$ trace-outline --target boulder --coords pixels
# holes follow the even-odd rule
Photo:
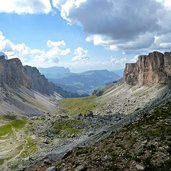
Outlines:
[[[52,166],[48,168],[44,171],[56,171],[58,170],[54,167],[56,166]]]

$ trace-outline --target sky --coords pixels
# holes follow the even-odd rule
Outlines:
[[[163,52],[167,51],[171,51],[171,0],[96,0],[13,0],[0,0],[0,52],[4,52],[9,59],[18,57],[24,65],[29,65],[39,67],[43,67],[60,66],[69,67],[72,72],[80,72],[88,70],[100,69],[117,70],[123,68],[126,63],[136,62],[138,55],[147,54],[152,51],[159,51]]]

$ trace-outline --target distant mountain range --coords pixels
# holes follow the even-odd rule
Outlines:
[[[113,72],[121,77],[123,77],[124,71],[124,67],[123,69],[115,70]]]
[[[53,67],[49,68],[39,68],[39,71],[43,74],[52,82],[61,87],[65,90],[73,93],[77,93],[81,95],[91,94],[93,90],[106,84],[117,80],[121,78],[121,76],[117,74],[112,71],[104,70],[92,70],[80,73],[72,73],[68,68],[60,67]]]
[[[71,74],[70,70],[68,69],[70,68],[58,67],[52,67],[48,68],[38,68],[40,72],[41,73],[50,79],[53,78],[51,79],[57,78],[61,78]]]

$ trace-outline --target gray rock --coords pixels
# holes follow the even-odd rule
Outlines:
[[[86,171],[87,170],[85,166],[84,165],[80,165],[74,170],[77,171]]]
[[[137,170],[144,170],[145,169],[143,165],[137,164],[136,165]]]
[[[48,168],[44,171],[56,171],[58,170],[54,167],[56,166],[53,166]]]

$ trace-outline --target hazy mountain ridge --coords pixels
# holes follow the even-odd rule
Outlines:
[[[72,73],[66,68],[64,68],[60,67],[59,70],[60,70],[59,72],[57,67],[53,67],[55,68],[40,69],[40,73],[41,72],[46,75],[47,78],[51,81],[57,85],[62,87],[64,90],[69,91],[74,93],[83,94],[90,94],[95,89],[106,84],[107,83],[115,81],[121,78],[120,77],[120,76],[111,71],[105,70],[92,70],[80,73]],[[61,72],[62,70],[62,74]],[[52,76],[53,74],[53,78]]]
[[[59,78],[64,77],[67,75],[72,74],[69,69],[70,68],[60,67],[56,67],[42,68],[39,67],[38,69],[40,72],[41,73],[47,77],[48,78],[53,78],[51,79],[55,78]]]

